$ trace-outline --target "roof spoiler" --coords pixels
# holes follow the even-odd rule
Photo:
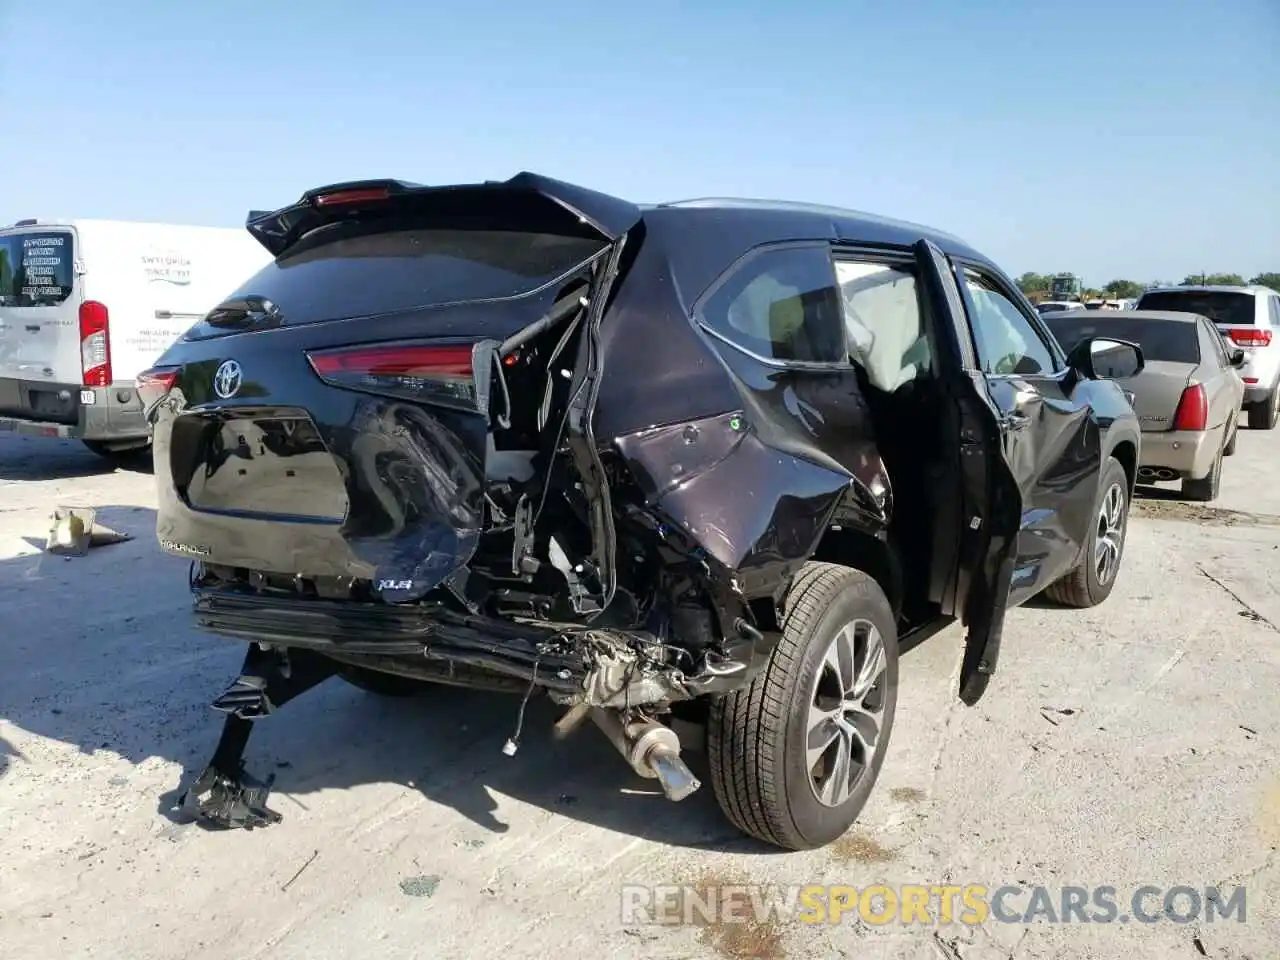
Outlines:
[[[345,219],[357,218],[363,213],[402,201],[412,200],[415,211],[428,218],[433,214],[444,217],[497,215],[512,210],[529,211],[537,221],[553,215],[563,222],[565,212],[571,215],[575,224],[585,224],[609,241],[615,240],[638,222],[642,213],[636,205],[622,199],[524,171],[506,181],[456,185],[426,186],[406,181],[389,179],[346,181],[306,191],[296,203],[272,212],[251,211],[246,220],[246,228],[273,256],[280,256],[307,234],[321,226]]]

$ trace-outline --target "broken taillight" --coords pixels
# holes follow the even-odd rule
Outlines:
[[[308,352],[307,358],[317,375],[325,382],[338,387],[431,402],[447,403],[474,409],[478,400],[473,372],[473,343],[442,344],[412,343],[384,344]]]
[[[1203,385],[1196,384],[1186,388],[1182,394],[1174,418],[1173,429],[1177,431],[1202,431],[1207,427],[1208,410],[1207,397]]]
[[[167,396],[174,386],[180,369],[176,367],[156,367],[144,371],[137,375],[135,382],[136,389],[145,409]]]

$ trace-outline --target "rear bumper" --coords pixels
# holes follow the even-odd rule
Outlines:
[[[1274,384],[1246,384],[1243,397],[1243,405],[1268,402],[1271,398],[1273,393],[1278,387]]]
[[[120,384],[105,388],[86,388],[79,385],[8,379],[0,379],[0,431],[24,435],[86,440],[113,443],[144,443],[149,437],[150,430],[143,415],[142,403],[133,384]]]
[[[1212,430],[1200,432],[1180,431],[1149,431],[1142,434],[1139,474],[1139,479],[1145,482],[1153,480],[1175,478],[1152,475],[1156,471],[1172,471],[1179,478],[1201,478],[1208,474],[1222,445],[1224,425]]]
[[[581,692],[588,672],[585,659],[552,631],[459,614],[434,606],[395,606],[386,604],[311,600],[296,602],[233,592],[196,588],[195,611],[199,628],[225,636],[353,658],[406,658],[465,664],[528,682],[534,679],[536,663],[537,685],[562,693]]]
[[[227,588],[194,586],[196,623],[204,631],[248,641],[311,650],[354,665],[477,686],[493,686],[454,675],[457,666],[518,685],[516,689],[541,688],[563,702],[603,707],[632,706],[691,699],[706,694],[726,693],[749,681],[766,661],[776,639],[747,628],[721,653],[706,653],[695,668],[685,671],[660,659],[666,648],[650,634],[599,627],[524,623],[458,612],[437,602],[409,605],[280,597]]]
[[[1280,383],[1280,353],[1271,347],[1248,351],[1250,355],[1248,362],[1236,372],[1245,382],[1243,404],[1247,405],[1267,400]]]

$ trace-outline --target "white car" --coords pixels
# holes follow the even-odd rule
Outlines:
[[[1084,305],[1078,301],[1067,301],[1047,300],[1040,302],[1037,306],[1038,311],[1043,315],[1049,313],[1067,311],[1080,310],[1084,309]]]

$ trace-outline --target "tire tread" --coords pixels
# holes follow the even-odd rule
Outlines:
[[[1095,606],[1102,601],[1094,599],[1089,582],[1091,551],[1086,550],[1081,562],[1066,575],[1044,589],[1044,596],[1053,602],[1070,607],[1083,609]],[[1124,468],[1116,458],[1110,457],[1102,472],[1099,494],[1109,486],[1108,479],[1112,473],[1119,473],[1121,478],[1127,478]],[[1132,487],[1125,482],[1125,520],[1127,544],[1127,526],[1132,504]],[[1099,505],[1095,503],[1095,514]],[[1119,570],[1114,576],[1119,576]]]
[[[713,790],[726,816],[739,830],[762,841],[792,850],[809,846],[786,813],[783,784],[779,782],[783,765],[776,753],[787,719],[788,705],[787,688],[797,672],[807,643],[833,599],[856,582],[868,582],[879,589],[870,576],[858,569],[830,563],[810,562],[803,567],[791,588],[782,624],[782,637],[766,665],[750,684],[718,699],[712,704],[708,727],[708,750]]]

